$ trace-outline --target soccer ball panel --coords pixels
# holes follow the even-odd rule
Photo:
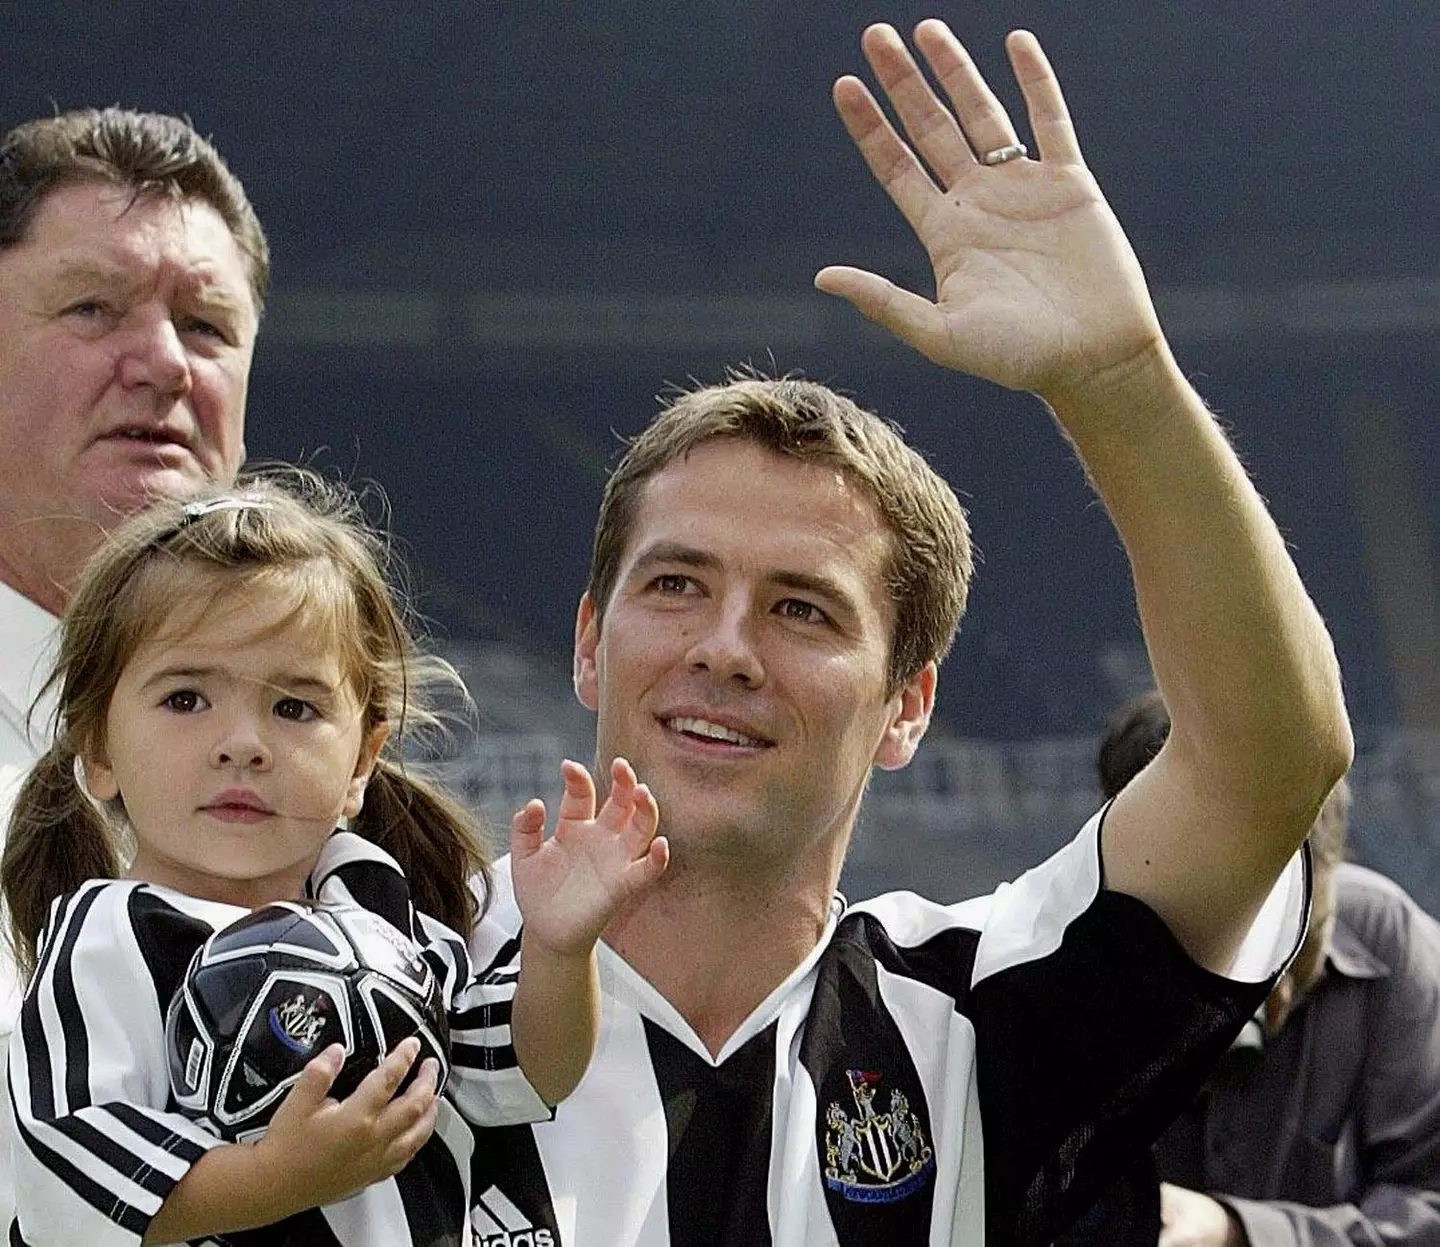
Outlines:
[[[357,1052],[356,1037],[351,1011],[350,984],[341,976],[287,969],[271,973],[262,991],[253,998],[215,1090],[213,1113],[222,1126],[232,1127],[248,1122],[257,1112],[278,1100],[300,1076],[306,1064],[333,1042],[343,1045],[347,1060]]]

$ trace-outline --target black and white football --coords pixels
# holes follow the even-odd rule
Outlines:
[[[388,921],[360,907],[280,901],[258,909],[211,935],[195,954],[167,1012],[166,1039],[171,1086],[180,1110],[208,1122],[222,1138],[241,1141],[258,1137],[306,1064],[333,1042],[343,1044],[347,1058],[330,1094],[344,1099],[397,1043],[413,1034],[422,1042],[411,1076],[428,1056],[439,1059],[442,1088],[449,1073],[449,1035],[441,983],[418,946]]]

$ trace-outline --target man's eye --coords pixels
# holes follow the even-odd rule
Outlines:
[[[275,715],[280,718],[298,722],[310,721],[318,716],[318,712],[312,704],[297,698],[282,698],[275,704],[274,711]]]
[[[202,317],[188,317],[179,319],[178,326],[182,332],[193,333],[208,337],[212,337],[220,341],[229,341],[228,335],[222,328],[213,322]]]
[[[653,583],[655,588],[663,593],[672,594],[684,594],[692,584],[688,576],[673,573],[657,576]]]
[[[202,696],[194,690],[182,689],[168,694],[163,700],[162,705],[177,713],[186,714],[193,713],[204,708],[207,704]]]
[[[802,622],[809,622],[818,623],[826,621],[828,617],[825,613],[813,604],[797,599],[786,599],[778,604],[778,610],[784,617]]]

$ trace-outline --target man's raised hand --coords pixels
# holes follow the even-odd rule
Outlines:
[[[1082,159],[1058,81],[1034,35],[1013,31],[1005,45],[1027,106],[1035,147],[1034,156],[986,166],[983,156],[1021,142],[1017,129],[964,48],[944,23],[929,19],[916,27],[915,42],[949,101],[943,103],[896,31],[888,25],[870,26],[861,38],[864,52],[908,139],[901,137],[863,82],[847,75],[834,84],[834,103],[865,161],[925,246],[935,272],[934,302],[864,270],[833,265],[816,274],[817,288],[843,297],[937,363],[1048,397],[1103,382],[1108,374],[1161,347],[1161,334],[1140,269],[1123,232]]]

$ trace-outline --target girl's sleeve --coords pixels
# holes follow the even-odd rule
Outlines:
[[[135,889],[131,883],[91,883],[54,905],[43,935],[38,969],[27,991],[9,1050],[8,1108],[19,1234],[10,1238],[33,1247],[107,1247],[139,1243],[170,1191],[205,1151],[221,1142],[181,1114],[169,1111],[169,1082],[164,1047],[164,1010],[139,945],[128,902]]]
[[[442,958],[446,966],[446,997],[449,1007],[452,1070],[447,1092],[468,1121],[477,1126],[503,1126],[549,1120],[554,1112],[534,1088],[520,1067],[513,1045],[510,1024],[512,1003],[519,977],[518,962],[497,967],[481,976],[474,973],[464,942],[452,931],[423,914],[421,920],[427,932],[427,955],[438,968]]]
[[[310,893],[322,902],[357,904],[381,916],[417,941],[441,981],[450,1029],[452,1071],[445,1092],[472,1125],[501,1126],[548,1120],[552,1113],[519,1066],[510,1037],[510,1010],[518,979],[517,964],[499,966],[483,976],[475,974],[463,940],[442,923],[414,909],[405,877],[391,854],[353,832],[341,831],[330,837],[310,878]]]

